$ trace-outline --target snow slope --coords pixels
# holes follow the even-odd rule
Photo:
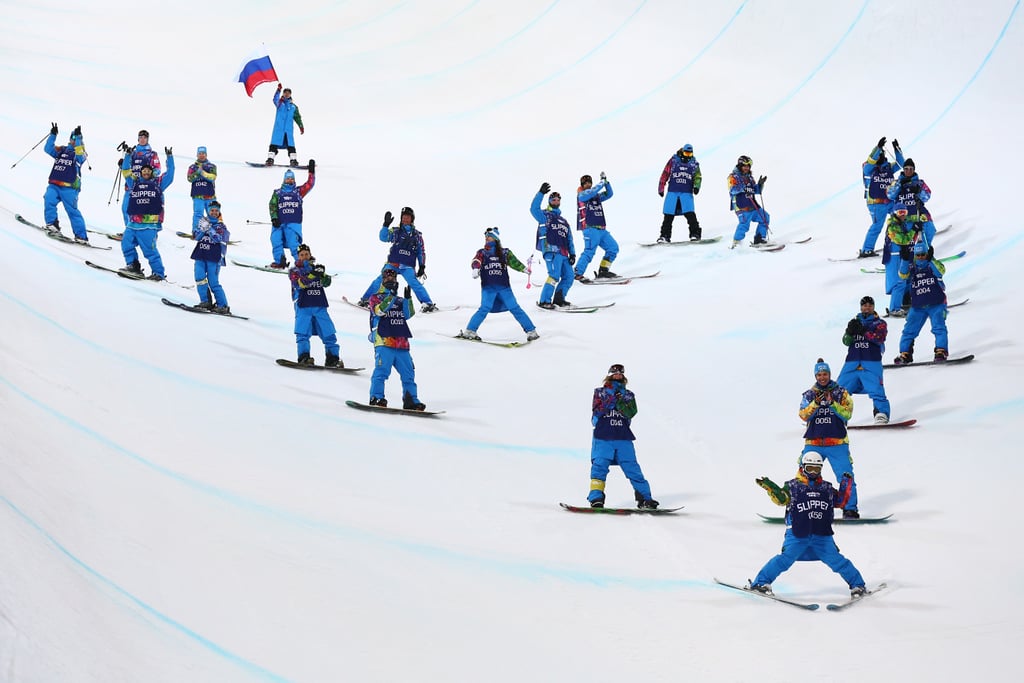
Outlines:
[[[0,446],[0,681],[563,681],[1016,680],[1004,656],[1024,631],[1014,489],[1024,472],[1012,426],[1024,413],[1019,217],[1013,206],[1012,174],[1021,152],[1023,28],[1019,2],[611,2],[438,0],[434,2],[177,3],[130,6],[103,0],[81,6],[44,0],[10,5],[0,54],[9,104],[0,122]],[[269,261],[265,206],[283,171],[248,168],[243,161],[263,159],[272,121],[270,84],[249,99],[232,79],[240,60],[262,41],[303,113],[299,156],[318,160],[317,186],[306,200],[305,238],[321,262],[341,272],[329,294],[346,364],[373,367],[365,314],[339,302],[359,295],[387,252],[375,237],[384,211],[411,205],[427,238],[429,292],[459,311],[414,317],[414,355],[422,401],[448,413],[437,421],[364,414],[342,404],[368,397],[369,375],[304,374],[272,364],[295,353],[288,285],[282,276],[229,266],[221,274],[232,308],[249,322],[187,315],[159,304],[161,295],[192,303],[194,290],[125,280],[83,266],[83,259],[122,266],[119,249],[106,253],[59,244],[13,220],[16,212],[39,222],[49,160],[40,147],[10,168],[58,120],[62,136],[81,123],[91,157],[80,202],[90,226],[117,229],[121,206],[109,202],[117,144],[145,126],[156,149],[173,146],[178,164],[160,248],[172,280],[191,282],[190,244],[172,235],[191,221],[185,168],[201,144],[219,168],[218,193],[241,260]],[[778,550],[783,530],[755,517],[775,510],[753,479],[792,477],[802,442],[796,408],[817,356],[842,367],[842,331],[864,293],[885,304],[882,278],[826,259],[856,252],[868,223],[860,188],[860,164],[880,135],[898,138],[934,192],[931,210],[953,229],[936,242],[938,254],[968,251],[946,274],[949,297],[972,300],[949,314],[951,353],[979,355],[970,366],[898,370],[885,375],[894,418],[917,417],[914,430],[852,433],[863,513],[895,513],[890,525],[839,528],[836,541],[871,583],[888,581],[890,592],[843,614],[806,613],[717,587],[711,577],[744,581]],[[606,211],[622,250],[614,269],[625,274],[661,270],[661,277],[620,287],[573,287],[574,303],[617,302],[612,309],[570,317],[527,307],[543,338],[525,349],[507,350],[446,339],[464,326],[479,300],[468,266],[487,226],[499,225],[506,244],[525,260],[534,244],[528,205],[542,180],[569,196],[581,174],[605,171],[616,189]],[[624,362],[641,411],[634,423],[639,459],[661,505],[687,507],[673,518],[568,515],[557,502],[583,503],[589,484],[590,395],[611,362]],[[669,250],[635,246],[657,237],[661,204],[655,186],[666,159],[685,141],[694,144],[706,183],[696,203],[706,235],[725,234],[720,245]],[[814,238],[771,255],[725,248],[734,226],[723,181],[740,153],[753,156],[776,239]],[[845,598],[844,583],[819,563],[799,563],[775,583],[775,591],[824,603]],[[494,315],[479,330],[488,338],[522,338],[510,315]],[[608,480],[609,503],[631,505],[629,483],[614,469]],[[537,297],[516,274],[512,282],[522,304]],[[870,419],[870,401],[857,395],[854,422]],[[892,322],[886,359],[895,354],[902,322]],[[925,330],[917,346],[925,357],[933,339]],[[813,672],[793,671],[806,654]]]

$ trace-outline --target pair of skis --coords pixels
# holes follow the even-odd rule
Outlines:
[[[814,611],[820,608],[820,603],[805,603],[772,593],[763,593],[753,590],[748,587],[730,583],[714,578],[715,582],[720,585],[752,595],[756,595],[761,597],[809,611]],[[887,583],[882,583],[873,589],[865,591],[861,596],[853,597],[844,602],[827,604],[826,609],[830,611],[842,611],[887,588]]]
[[[39,230],[52,239],[69,244],[90,248],[104,250],[111,250],[111,247],[95,245],[90,242],[84,243],[75,241],[75,240],[64,235],[60,232],[47,230],[45,227],[29,221],[19,214],[15,214],[15,219],[25,225]]]

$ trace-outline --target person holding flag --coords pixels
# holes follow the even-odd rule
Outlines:
[[[276,109],[274,125],[266,165],[272,166],[277,153],[280,147],[286,147],[289,155],[289,166],[294,167],[299,166],[294,139],[294,124],[298,125],[300,134],[304,134],[304,125],[298,108],[291,99],[292,92],[289,87],[282,90],[282,86],[279,82],[273,98],[273,103]]]

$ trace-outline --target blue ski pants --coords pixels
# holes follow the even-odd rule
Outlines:
[[[864,242],[862,246],[862,251],[870,251],[874,250],[878,239],[884,227],[886,219],[891,209],[891,204],[885,203],[879,203],[875,204],[868,204],[867,206],[872,222],[866,234]]]
[[[520,324],[524,331],[528,333],[534,330],[535,326],[517,301],[510,287],[488,287],[481,288],[481,306],[471,318],[467,326],[469,330],[476,331],[489,313],[506,311],[511,312],[516,321]]]
[[[340,356],[340,348],[337,341],[336,329],[326,307],[299,307],[296,303],[294,331],[296,338],[298,356],[310,353],[310,337],[319,336],[323,342],[326,354]]]
[[[559,291],[566,297],[574,281],[575,273],[568,257],[556,252],[547,252],[543,254],[548,275],[540,295],[540,302],[548,303],[552,302],[555,291]]]
[[[273,260],[276,264],[281,261],[284,255],[284,249],[286,248],[290,251],[293,261],[297,259],[298,247],[302,242],[302,223],[283,223],[280,227],[272,228],[270,238],[272,249]]]
[[[947,314],[947,305],[943,303],[925,307],[912,307],[907,314],[900,341],[900,352],[910,352],[917,337],[923,327],[925,321],[930,320],[932,332],[935,338],[935,347],[948,350],[948,335],[945,321]]]
[[[598,248],[605,250],[603,260],[612,263],[618,255],[619,247],[617,242],[605,228],[585,228],[584,237],[585,246],[575,265],[575,274],[586,275],[587,268],[594,257]]]
[[[883,380],[882,361],[847,361],[844,365],[836,382],[851,394],[866,394],[872,399],[874,411],[890,416],[890,404],[886,396]]]
[[[69,217],[73,234],[80,239],[87,239],[87,230],[83,215],[78,208],[79,191],[69,187],[59,186],[52,184],[48,184],[44,196],[44,220],[46,224],[52,224],[58,219],[57,204],[62,202]]]
[[[591,489],[588,495],[588,501],[600,500],[604,498],[603,486],[612,465],[618,465],[631,484],[635,492],[646,500],[652,498],[651,488],[644,476],[636,458],[634,442],[629,440],[608,440],[592,438],[592,446]],[[600,482],[599,488],[595,488],[595,482]]]
[[[757,224],[757,228],[755,234],[766,240],[769,226],[770,216],[767,212],[762,209],[751,209],[753,210],[739,211],[735,212],[738,219],[738,224],[733,239],[740,240],[744,239],[752,222]]]
[[[415,367],[409,349],[399,349],[383,346],[375,346],[374,353],[375,357],[373,373],[371,377],[370,398],[380,399],[385,397],[385,382],[390,376],[393,367],[400,375],[403,393],[403,398],[406,393],[410,394],[413,400],[418,402],[417,386],[415,382]]]
[[[130,223],[131,226],[143,225],[147,228],[138,228],[130,227],[125,230],[121,243],[122,251],[126,264],[130,265],[139,260],[136,248],[141,248],[143,255],[147,260],[153,273],[160,276],[166,276],[161,257],[157,249],[157,233],[162,227],[159,223],[151,224]]]
[[[226,296],[223,288],[219,282],[219,274],[222,264],[218,261],[211,261],[194,260],[194,275],[200,303],[208,302],[208,295],[212,292],[217,306],[228,306]]]
[[[864,579],[852,562],[840,553],[832,536],[811,535],[805,538],[798,538],[793,535],[791,529],[786,530],[782,552],[771,559],[763,566],[753,581],[753,585],[770,585],[779,575],[787,570],[797,561],[820,561],[842,577],[850,588],[865,586]]]

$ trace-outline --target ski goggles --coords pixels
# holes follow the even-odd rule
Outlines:
[[[624,374],[624,366],[621,364],[614,364],[609,367],[608,373],[609,375],[620,374]]]

